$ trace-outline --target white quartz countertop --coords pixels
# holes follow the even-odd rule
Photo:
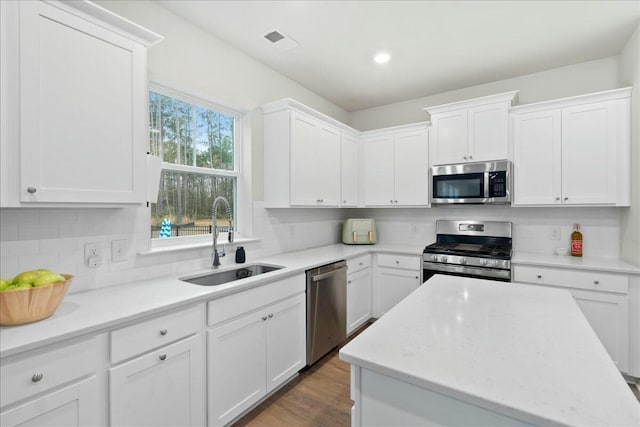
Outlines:
[[[336,244],[317,248],[282,254],[252,261],[246,264],[233,264],[219,269],[221,270],[259,263],[281,265],[283,269],[217,286],[201,286],[180,281],[179,277],[191,276],[201,273],[208,273],[213,270],[196,271],[178,275],[133,282],[108,287],[93,291],[67,295],[53,316],[37,322],[18,326],[0,327],[0,357],[10,356],[25,351],[82,335],[112,328],[130,321],[195,303],[208,301],[259,286],[267,286],[275,281],[297,274],[303,273],[307,269],[363,254],[375,252],[388,252],[412,254],[418,254],[422,251],[421,247],[382,245],[348,245]]]
[[[531,253],[514,252],[511,261],[512,265],[526,265],[567,268],[605,272],[620,273],[636,275],[640,275],[640,267],[631,264],[617,258],[611,258],[591,257],[587,256],[581,257],[573,257],[569,255],[555,255]]]
[[[640,426],[640,406],[568,291],[557,289],[538,288],[485,280],[436,275],[339,351],[340,358],[350,363],[536,425],[557,424],[588,426],[621,425]]]

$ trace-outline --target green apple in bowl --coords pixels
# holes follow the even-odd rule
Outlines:
[[[10,280],[4,279],[0,279],[0,291],[2,291],[6,289],[12,285]]]
[[[64,281],[66,280],[63,276],[56,273],[50,272],[51,273],[46,273],[39,276],[33,281],[33,286],[36,287],[43,286],[55,283]]]
[[[30,270],[32,271],[26,271],[19,274],[14,277],[11,283],[16,286],[19,283],[25,283],[23,282],[32,283],[39,275],[40,277],[40,273],[34,270]]]

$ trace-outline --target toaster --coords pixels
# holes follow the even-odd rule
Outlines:
[[[342,242],[345,244],[374,244],[377,242],[377,238],[374,219],[359,218],[361,219],[347,219],[344,221],[342,233]]]

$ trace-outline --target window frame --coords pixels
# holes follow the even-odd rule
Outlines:
[[[184,102],[211,110],[234,118],[233,144],[234,148],[233,170],[226,170],[186,165],[181,165],[162,161],[161,172],[165,171],[200,175],[235,178],[233,207],[234,206],[233,220],[234,232],[240,235],[243,225],[240,220],[243,216],[243,207],[241,201],[243,201],[242,146],[242,116],[240,112],[182,91],[176,90],[154,82],[149,82],[147,86],[147,104],[150,92],[166,96]],[[200,244],[204,242],[212,242],[212,234],[204,234],[193,236],[180,236],[168,238],[152,238],[150,234],[151,249]],[[228,243],[222,240],[226,233],[221,233],[218,240],[219,244]],[[149,137],[147,148],[150,153],[151,140]],[[151,218],[151,210],[149,206],[149,225]]]

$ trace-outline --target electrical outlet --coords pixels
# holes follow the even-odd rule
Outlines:
[[[553,240],[560,240],[560,228],[558,227],[553,227],[551,230],[550,239]]]
[[[126,249],[127,239],[119,239],[111,241],[111,262],[121,262],[126,261]]]
[[[91,268],[97,268],[101,263],[101,258],[102,254],[101,247],[100,243],[96,242],[91,243],[85,243],[84,252],[84,256],[87,266]]]

